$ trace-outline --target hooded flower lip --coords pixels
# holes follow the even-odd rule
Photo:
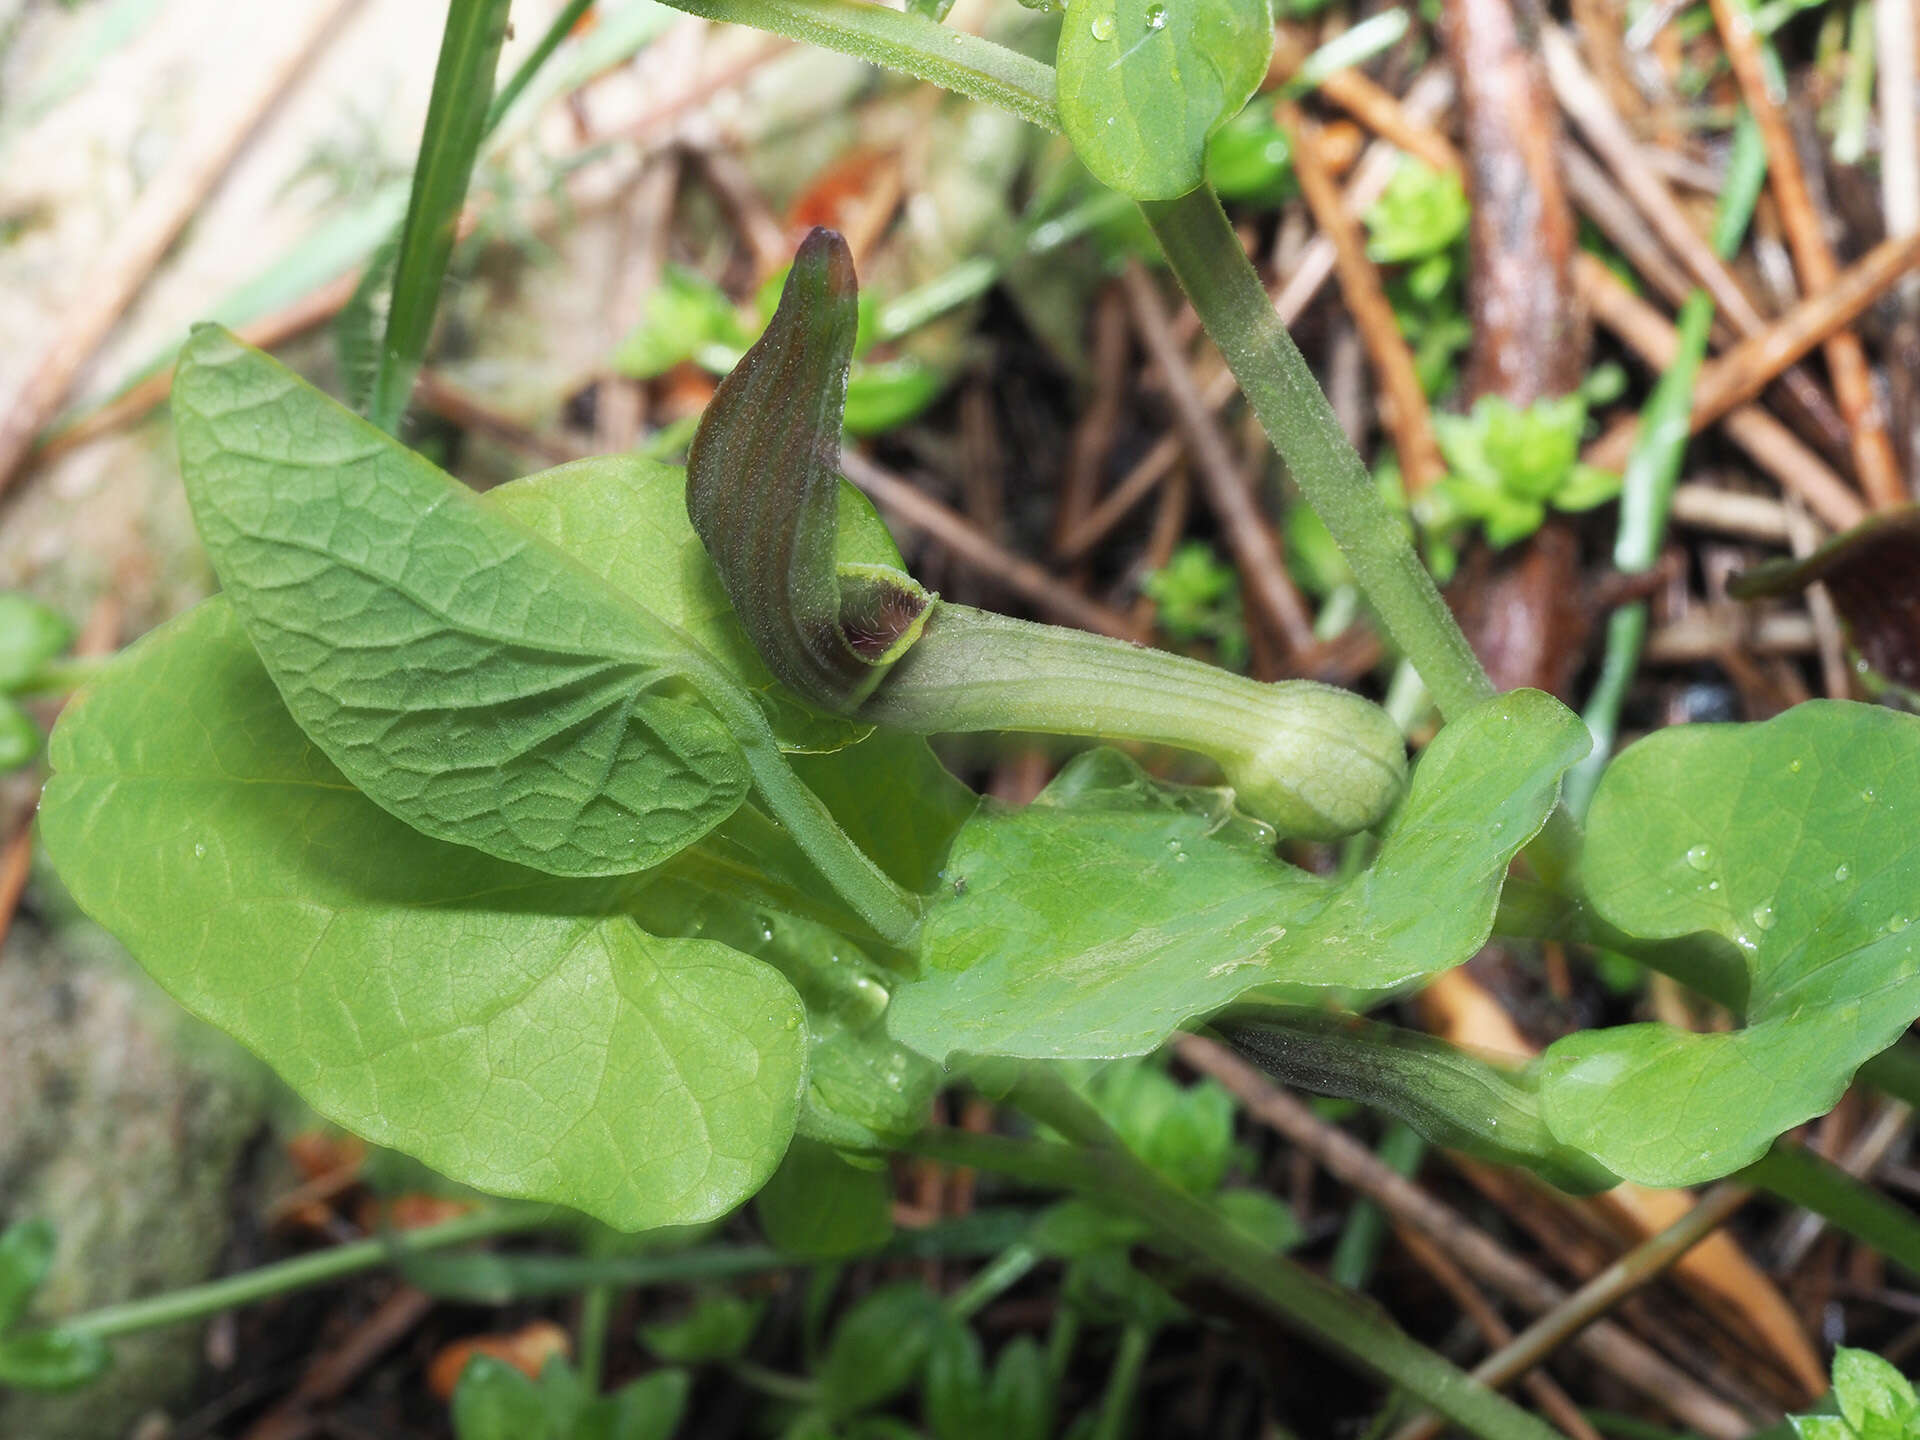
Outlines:
[[[934,598],[904,573],[882,565],[841,566],[836,558],[838,461],[848,376],[857,331],[857,284],[851,252],[838,232],[816,227],[800,245],[777,309],[764,334],[715,391],[689,452],[688,511],[748,636],[771,671],[806,702],[832,713],[851,713],[874,690],[890,665],[916,637]]]

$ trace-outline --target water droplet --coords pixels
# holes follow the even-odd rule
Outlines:
[[[1843,882],[1850,878],[1851,871],[1849,865],[1843,863],[1835,868],[1833,877],[1836,882]]]
[[[1188,855],[1184,852],[1179,852],[1174,857],[1175,861],[1184,863],[1189,859]]]
[[[1716,879],[1708,882],[1707,888],[1710,892],[1717,891],[1720,887],[1720,882]]]
[[[1710,847],[1703,843],[1690,847],[1685,853],[1685,859],[1688,865],[1698,871],[1705,871],[1712,862],[1712,853]]]
[[[798,1029],[800,1022],[798,1016],[790,1016],[785,1021],[784,1028],[788,1031],[794,1031]]]
[[[195,859],[203,859],[207,852],[207,846],[203,843],[197,842],[194,846],[193,851]]]
[[[1165,5],[1156,3],[1149,6],[1144,14],[1147,27],[1150,31],[1156,31],[1162,29],[1167,24],[1168,13]]]
[[[1888,919],[1885,929],[1890,933],[1898,933],[1905,930],[1911,923],[1911,917],[1896,914]]]
[[[759,919],[759,933],[762,943],[770,943],[774,938],[774,930],[770,918],[762,915]]]
[[[1094,39],[1105,42],[1112,39],[1115,33],[1116,25],[1115,21],[1111,14],[1102,14],[1094,18],[1090,26],[1090,31]]]
[[[1770,930],[1776,922],[1776,914],[1774,908],[1771,904],[1762,904],[1754,909],[1751,917],[1755,926],[1762,931]]]
[[[1803,763],[1802,760],[1796,757],[1789,762],[1789,767],[1790,772],[1797,773],[1801,771]]]
[[[851,988],[854,1000],[861,1012],[869,1017],[876,1017],[885,1010],[890,1001],[890,994],[886,987],[871,978],[863,976],[854,980]]]
[[[1871,788],[1866,788],[1861,791],[1861,797],[1864,802],[1871,804],[1876,800],[1876,792]]]

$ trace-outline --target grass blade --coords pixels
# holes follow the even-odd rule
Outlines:
[[[392,293],[367,410],[368,418],[391,434],[398,426],[426,349],[479,145],[485,131],[510,0],[454,0],[448,15],[406,217],[396,257]],[[369,302],[365,312],[371,316],[379,307]]]

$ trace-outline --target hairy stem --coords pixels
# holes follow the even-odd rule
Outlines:
[[[1418,673],[1443,714],[1450,718],[1493,693],[1491,684],[1416,553],[1401,522],[1389,511],[1366,467],[1343,433],[1328,401],[1276,313],[1212,190],[1205,186],[1178,199],[1143,203],[1142,209],[1206,330],[1218,346],[1290,474],[1340,546],[1376,615]]]
[[[1335,839],[1380,821],[1403,790],[1406,747],[1387,714],[1348,691],[1304,681],[1265,685],[1195,660],[1072,629],[1035,624],[943,602],[934,607],[921,635],[859,712],[863,719],[916,732],[1024,731],[1165,744],[1207,755],[1220,765],[1246,811],[1290,835]]]

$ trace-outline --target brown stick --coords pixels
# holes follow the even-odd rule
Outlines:
[[[1768,81],[1759,42],[1747,15],[1736,12],[1730,0],[1711,0],[1712,11],[1741,92],[1762,136],[1768,160],[1767,182],[1774,196],[1804,294],[1817,295],[1835,284],[1840,270],[1816,212],[1788,121]],[[1860,337],[1847,329],[1829,337],[1823,346],[1837,401],[1849,427],[1855,467],[1868,501],[1877,509],[1889,509],[1904,502],[1904,489]]]
[[[285,48],[243,75],[237,100],[183,140],[177,157],[143,190],[120,225],[106,254],[88,268],[88,284],[61,318],[59,332],[33,363],[26,382],[0,414],[0,491],[15,477],[37,434],[56,413],[82,367],[98,348],[183,228],[227,170],[248,137],[287,87],[304,71],[315,50],[334,33],[345,0],[323,0],[293,28]]]
[[[1504,1248],[1452,1209],[1394,1171],[1358,1141],[1320,1120],[1311,1110],[1273,1085],[1263,1074],[1220,1045],[1195,1036],[1181,1036],[1175,1045],[1185,1063],[1219,1081],[1245,1105],[1249,1114],[1313,1155],[1332,1175],[1372,1199],[1396,1219],[1426,1235],[1483,1283],[1535,1313],[1547,1311],[1566,1300],[1567,1291]],[[1753,1429],[1748,1419],[1617,1325],[1603,1321],[1588,1328],[1574,1342],[1579,1349],[1675,1417],[1713,1440],[1738,1440]]]
[[[0,950],[2,950],[29,877],[33,844],[32,824],[33,816],[30,810],[21,820],[17,831],[0,851]]]
[[[1541,47],[1552,85],[1564,108],[1660,238],[1713,297],[1722,317],[1742,336],[1760,333],[1767,324],[1738,282],[1674,200],[1662,179],[1646,161],[1641,147],[1585,67],[1567,36],[1551,25],[1541,31]],[[1804,371],[1795,371],[1783,381],[1805,418],[1819,431],[1821,442],[1846,448],[1846,426],[1823,391]]]
[[[1690,427],[1695,434],[1737,406],[1753,399],[1768,383],[1870,307],[1890,287],[1920,262],[1919,233],[1884,241],[1840,275],[1833,285],[1801,302],[1775,322],[1701,367],[1695,389]],[[1623,467],[1637,432],[1637,420],[1629,417],[1614,425],[1591,449],[1591,462],[1613,470]]]
[[[1722,419],[1723,428],[1756,462],[1835,530],[1845,530],[1865,518],[1866,510],[1852,488],[1780,423],[1758,406],[1737,406]],[[1666,318],[1627,288],[1596,258],[1583,254],[1576,258],[1573,276],[1592,315],[1623,339],[1656,372],[1671,366],[1678,349],[1678,334]],[[1608,454],[1625,452],[1601,451],[1611,432],[1586,450],[1587,463],[1606,465]]]
[[[1654,1279],[1728,1220],[1752,1195],[1750,1189],[1724,1183],[1671,1224],[1618,1259],[1472,1370],[1473,1378],[1497,1389],[1531,1372],[1576,1333]],[[1428,1415],[1410,1422],[1393,1435],[1393,1440],[1431,1440],[1444,1422]]]
[[[1220,520],[1227,542],[1266,619],[1296,655],[1313,647],[1312,618],[1287,572],[1273,526],[1246,485],[1169,325],[1162,299],[1149,272],[1135,259],[1122,272],[1123,292],[1142,342],[1166,382],[1168,396],[1209,503]]]
[[[1346,68],[1324,76],[1315,93],[1344,110],[1367,129],[1438,170],[1458,172],[1461,158],[1449,140],[1409,112],[1399,99],[1358,70]],[[1282,24],[1276,32],[1276,45],[1268,76],[1275,81],[1285,81],[1303,65],[1311,50],[1297,30]]]
[[[1570,39],[1555,26],[1542,28],[1541,47],[1552,86],[1564,109],[1665,244],[1711,295],[1722,312],[1745,334],[1763,328],[1765,322],[1731,272],[1687,218],[1657,175],[1640,159],[1639,144],[1581,61]]]
[[[985,535],[956,512],[850,448],[841,454],[842,473],[884,509],[894,513],[905,523],[924,530],[966,564],[998,580],[1061,623],[1127,640],[1142,639],[1129,617],[1076,592],[1037,564],[1016,555]]]
[[[1576,223],[1559,170],[1560,116],[1534,50],[1536,21],[1524,0],[1447,0],[1442,9],[1442,33],[1458,89],[1471,209],[1471,267],[1467,295],[1473,335],[1463,387],[1467,401],[1494,394],[1520,407],[1577,390],[1587,361],[1588,338],[1567,268],[1576,247]]]
[[[1401,333],[1377,269],[1368,255],[1359,223],[1348,210],[1321,157],[1319,129],[1294,105],[1281,108],[1281,123],[1295,138],[1295,171],[1302,194],[1322,235],[1332,243],[1340,286],[1385,397],[1386,414],[1409,493],[1418,494],[1443,477],[1445,468],[1433,430],[1430,410],[1409,347]]]
[[[1106,286],[1095,301],[1092,326],[1093,390],[1090,402],[1075,426],[1063,479],[1057,493],[1051,541],[1055,555],[1066,557],[1065,542],[1092,511],[1119,422],[1126,385],[1130,346],[1124,302],[1112,286]]]

